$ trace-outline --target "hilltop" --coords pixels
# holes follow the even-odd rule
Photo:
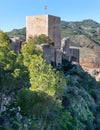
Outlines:
[[[89,19],[90,20],[84,20],[80,22],[68,22],[62,21],[61,26],[61,32],[62,38],[67,36],[70,37],[70,38],[73,42],[78,44],[82,47],[94,48],[94,46],[96,46],[100,45],[100,24],[94,21]]]
[[[98,82],[86,72],[82,69],[80,65],[75,64],[71,64],[70,62],[64,60],[62,64],[62,69],[58,70],[52,66],[47,64],[47,62],[43,59],[41,51],[37,50],[35,43],[38,44],[38,42],[31,40],[26,44],[22,44],[21,52],[20,56],[11,49],[10,42],[7,36],[2,32],[0,32],[0,90],[0,130],[23,130],[27,129],[30,130],[99,130],[100,126],[100,82]]]

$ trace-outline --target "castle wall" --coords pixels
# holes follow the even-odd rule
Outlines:
[[[51,50],[50,45],[46,44],[43,44],[42,46],[43,56],[44,60],[45,59],[48,64],[51,64]]]
[[[56,66],[59,67],[62,63],[62,51],[60,49],[56,49]]]
[[[51,48],[51,62],[55,62],[56,58],[56,52],[55,48]]]
[[[69,38],[64,38],[61,42],[61,48],[62,52],[68,56],[70,56],[70,42]]]
[[[79,49],[73,48],[70,49],[70,53],[71,61],[73,61],[79,63]]]
[[[56,49],[60,49],[61,45],[61,38],[60,27],[60,23],[61,21],[59,17],[57,17],[49,15],[48,18],[48,35],[53,42],[55,43],[55,47]]]

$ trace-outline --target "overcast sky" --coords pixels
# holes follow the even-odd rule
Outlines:
[[[17,29],[22,28],[26,26],[26,16],[38,15],[49,14],[61,17],[62,20],[69,21],[81,21],[85,19],[92,19],[100,23],[100,0],[0,0],[0,29],[4,31],[10,31],[13,29]],[[45,11],[44,6],[47,5],[47,11]]]

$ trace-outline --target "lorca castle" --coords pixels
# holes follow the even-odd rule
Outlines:
[[[65,38],[61,40],[61,36],[60,29],[61,20],[60,17],[49,15],[41,15],[39,16],[27,16],[26,19],[26,40],[27,42],[30,37],[40,36],[38,35],[44,34],[50,38],[53,42],[54,43],[54,47],[52,47],[47,43],[42,44],[41,47],[41,51],[42,49],[44,59],[48,62],[46,63],[52,64],[50,63],[55,63],[56,65],[56,67],[58,67],[62,64],[62,60],[66,60],[70,62],[77,63],[79,63],[79,49],[76,48],[71,46],[71,42],[69,38]],[[12,40],[13,43],[17,41],[18,44],[18,39],[15,38],[13,39]]]
[[[29,37],[40,36],[38,35],[44,34],[48,36],[54,43],[54,47],[52,47],[47,43],[42,44],[41,47],[43,52],[43,56],[46,61],[50,64],[51,62],[55,62],[57,67],[62,64],[62,60],[65,59],[69,61],[70,62],[80,63],[79,62],[79,49],[73,48],[71,48],[71,40],[70,42],[69,38],[66,38],[61,41],[61,36],[60,29],[61,19],[58,17],[50,15],[41,15],[39,16],[27,16],[26,19],[26,39],[28,42]]]

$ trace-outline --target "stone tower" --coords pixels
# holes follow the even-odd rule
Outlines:
[[[26,19],[26,40],[28,40],[30,36],[31,37],[37,36],[43,34],[44,34],[48,36],[49,36],[49,38],[53,41],[55,45],[55,49],[60,49],[61,45],[61,41],[60,30],[60,21],[61,23],[60,17],[58,17],[50,15],[41,15],[39,16],[27,16]]]

